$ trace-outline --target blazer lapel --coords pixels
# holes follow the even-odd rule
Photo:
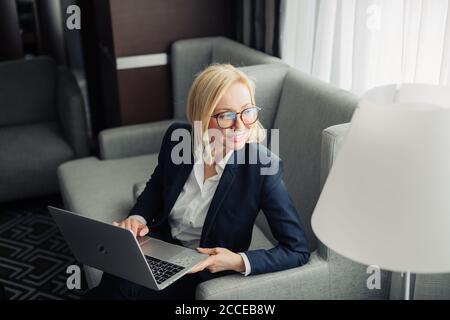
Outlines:
[[[238,167],[237,159],[244,154],[239,151],[235,152],[230,158],[224,170],[221,178],[217,187],[209,208],[203,226],[200,242],[201,246],[207,238],[219,209],[223,201],[229,192],[232,186]]]
[[[168,217],[172,209],[188,178],[193,168],[194,162],[194,156],[192,150],[190,151],[191,160],[189,164],[181,164],[178,170],[172,173],[171,174],[172,179],[167,198],[167,202],[165,206],[164,217]],[[192,129],[190,125],[188,131],[192,134]]]
[[[164,217],[168,217],[172,209],[188,178],[193,168],[193,158],[190,164],[182,164],[178,171],[173,175],[172,185],[169,191],[165,208]]]

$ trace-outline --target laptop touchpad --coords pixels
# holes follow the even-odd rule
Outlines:
[[[181,252],[186,250],[186,248],[168,243],[154,238],[149,237],[149,241],[144,242],[141,246],[143,253],[162,260],[167,260],[174,257]]]

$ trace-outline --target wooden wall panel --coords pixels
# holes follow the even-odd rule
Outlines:
[[[115,49],[117,57],[154,53],[167,52],[172,42],[179,39],[217,35],[234,36],[234,23],[233,17],[234,1],[229,0],[110,0],[110,6]]]
[[[89,12],[85,15],[90,28],[83,27],[85,40],[85,58],[91,69],[89,80],[90,92],[94,92],[93,109],[96,130],[110,127],[161,120],[171,118],[173,113],[172,92],[172,83],[170,65],[164,65],[117,70],[116,62],[119,57],[130,57],[133,62],[133,56],[155,54],[169,54],[171,44],[176,40],[209,36],[224,36],[235,38],[235,16],[236,0],[79,0],[85,10],[91,8],[93,13]]]

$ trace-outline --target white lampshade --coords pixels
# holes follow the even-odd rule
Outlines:
[[[450,99],[448,105],[424,103],[426,99],[418,103],[408,102],[389,104],[398,100],[398,90],[395,97],[388,98],[381,104],[382,95],[392,88],[387,87],[382,90],[369,93],[361,102],[354,114],[349,132],[328,177],[312,217],[312,228],[319,239],[327,246],[343,256],[366,265],[376,265],[383,269],[402,272],[425,273],[441,273],[450,272],[450,107]]]

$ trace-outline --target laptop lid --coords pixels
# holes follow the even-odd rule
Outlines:
[[[138,243],[131,231],[102,222],[81,216],[69,211],[49,206],[48,208],[50,212],[73,252],[76,258],[79,262],[101,270],[111,274],[154,289],[158,289],[158,285],[154,278]]]

